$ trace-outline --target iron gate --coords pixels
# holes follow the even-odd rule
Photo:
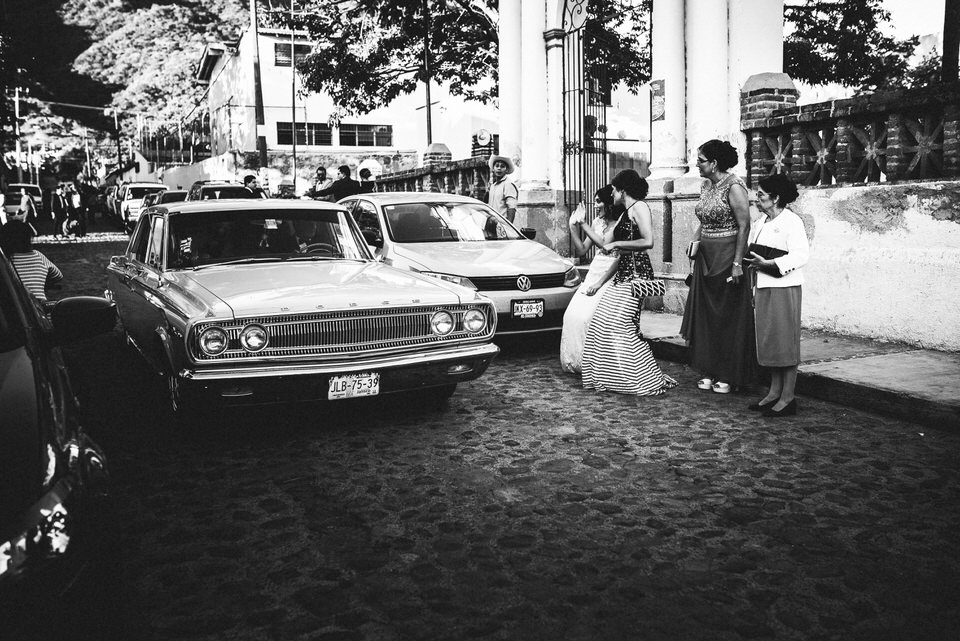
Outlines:
[[[563,46],[563,176],[565,199],[568,214],[573,212],[581,201],[585,204],[588,224],[592,222],[594,215],[592,204],[595,191],[608,183],[608,160],[606,136],[606,113],[608,88],[605,71],[602,67],[588,68],[585,62],[589,54],[585,46],[585,22],[580,18],[580,27],[566,30]],[[586,11],[587,2],[565,2],[564,26],[577,23],[572,13]]]

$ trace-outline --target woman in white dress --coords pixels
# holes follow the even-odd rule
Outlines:
[[[587,328],[601,297],[617,268],[618,260],[616,253],[604,254],[598,253],[592,261],[586,277],[574,295],[564,314],[560,348],[560,359],[562,370],[578,374],[581,370],[581,359]],[[586,225],[582,205],[570,216],[569,227],[575,255],[582,257],[593,245],[602,250],[605,244],[613,240],[613,231],[623,211],[623,207],[613,204],[612,187],[608,185],[596,191],[594,199],[595,216],[592,228]]]

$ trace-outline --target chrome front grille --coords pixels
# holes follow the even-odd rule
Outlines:
[[[481,341],[492,336],[495,328],[495,310],[488,304],[438,306],[383,310],[379,309],[335,311],[283,316],[253,317],[223,321],[198,322],[191,332],[188,347],[193,357],[199,361],[222,361],[334,355],[357,352],[372,353],[401,350],[425,345],[468,340]],[[198,347],[198,336],[205,328],[219,326],[225,330],[229,338],[229,347],[224,353],[214,356],[205,355]],[[243,328],[251,324],[257,324],[266,328],[270,338],[266,348],[256,353],[247,352],[240,344],[239,337]],[[437,336],[431,331],[430,320],[433,314],[441,309],[451,313],[455,322],[455,329],[447,336]],[[463,314],[470,309],[479,309],[485,313],[488,322],[486,330],[478,334],[467,332],[463,327]]]
[[[476,286],[479,291],[505,291],[518,289],[517,280],[520,274],[509,276],[477,277],[470,277],[470,281]],[[564,285],[565,276],[564,273],[527,275],[531,282],[531,289],[542,289],[560,287]]]

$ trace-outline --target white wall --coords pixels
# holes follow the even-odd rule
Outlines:
[[[811,243],[811,258],[805,269],[802,310],[804,327],[852,335],[901,342],[938,350],[960,351],[960,299],[957,285],[960,273],[960,181],[804,190],[794,209],[804,220]]]

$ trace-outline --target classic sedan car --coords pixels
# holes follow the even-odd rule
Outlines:
[[[254,199],[195,201],[156,206],[145,211],[132,236],[125,254],[113,257],[108,267],[108,297],[116,301],[126,337],[167,380],[172,409],[190,416],[189,406],[262,404],[303,400],[336,400],[413,390],[435,397],[449,397],[459,382],[479,378],[499,350],[491,341],[497,324],[492,302],[470,289],[382,264],[371,255],[355,222],[342,206],[316,201]]]
[[[381,192],[352,196],[341,200],[357,221],[367,242],[382,262],[411,270],[475,290],[493,300],[497,310],[499,334],[515,334],[558,330],[562,327],[563,314],[581,280],[574,263],[534,240],[535,229],[518,229],[484,203],[466,196],[423,192]]]
[[[45,309],[24,289],[8,259],[0,253],[0,475],[0,635],[5,639],[81,638],[77,626],[96,623],[94,612],[78,612],[90,592],[109,582],[106,570],[116,528],[111,507],[109,479],[104,454],[78,423],[78,407],[59,346],[114,329],[116,322],[115,308],[102,298],[84,297],[64,298]]]

